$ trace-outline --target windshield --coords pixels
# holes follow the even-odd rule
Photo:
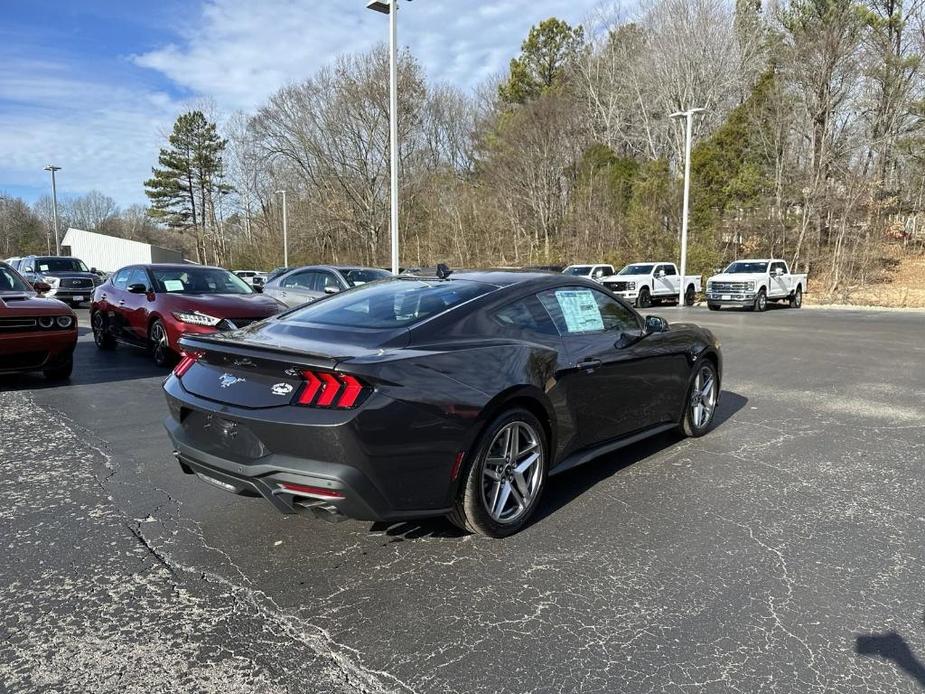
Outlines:
[[[340,268],[339,271],[350,287],[359,286],[371,282],[388,278],[392,276],[390,272],[385,270],[370,268]]]
[[[36,258],[36,264],[35,271],[40,273],[45,272],[89,272],[88,268],[80,259],[65,257],[44,257],[40,258]]]
[[[575,266],[571,266],[565,269],[562,274],[573,276],[584,276],[589,275],[593,267],[589,265],[577,265]]]
[[[634,265],[628,265],[620,270],[619,275],[647,275],[651,273],[654,266],[651,264],[638,264]]]
[[[224,269],[195,267],[185,268],[156,268],[150,268],[155,280],[155,291],[159,293],[196,294],[251,294],[255,291],[246,283],[234,274]]]
[[[5,264],[0,264],[0,292],[29,292],[33,290],[12,268]]]
[[[768,262],[754,262],[736,261],[729,265],[724,272],[726,274],[755,274],[767,272]]]
[[[441,313],[449,308],[493,290],[491,285],[461,280],[452,281],[405,279],[395,279],[391,281],[371,284],[301,307],[283,317],[282,321],[322,324],[350,328],[389,328],[406,327]]]

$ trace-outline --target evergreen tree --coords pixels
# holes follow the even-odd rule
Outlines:
[[[520,56],[511,60],[509,77],[506,82],[499,86],[499,95],[502,101],[508,105],[523,104],[536,99],[553,86],[561,79],[564,69],[579,53],[584,45],[584,31],[582,27],[572,27],[564,21],[554,18],[550,18],[531,28],[527,38],[522,44]]]
[[[196,236],[197,261],[206,262],[205,240],[210,230],[215,230],[214,198],[231,191],[223,182],[223,154],[227,141],[219,136],[216,125],[208,121],[201,111],[192,111],[179,116],[168,139],[169,147],[162,148],[158,158],[159,166],[152,169],[153,177],[145,182],[146,194],[150,200],[149,216],[165,223],[170,228],[191,232]]]

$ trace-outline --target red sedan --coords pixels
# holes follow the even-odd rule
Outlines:
[[[178,340],[183,334],[204,334],[237,329],[280,312],[285,307],[277,301],[256,291],[232,273],[221,268],[190,265],[153,264],[129,266],[119,270],[95,290],[91,307],[91,323],[97,347],[104,350],[112,349],[119,342],[149,349],[158,366],[168,366],[179,355]]]
[[[77,320],[73,310],[59,300],[37,296],[35,289],[44,290],[51,289],[47,284],[37,283],[35,288],[7,264],[0,261],[0,373],[10,373],[42,371],[49,380],[65,380],[71,375],[73,364],[73,354],[77,340]]]

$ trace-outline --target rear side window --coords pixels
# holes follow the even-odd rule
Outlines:
[[[453,307],[494,290],[494,286],[463,280],[442,281],[438,280],[397,279],[386,282],[363,285],[348,292],[332,295],[328,298],[299,308],[279,319],[284,322],[312,323],[349,328],[374,328],[385,329],[409,326],[439,314]]]
[[[640,326],[635,314],[621,303],[599,291],[583,287],[564,287],[540,293],[539,298],[562,335],[600,333],[611,331],[620,332],[638,330]]]
[[[316,290],[318,273],[314,271],[306,271],[293,274],[283,279],[280,284],[284,288],[298,288],[315,291]]]
[[[494,319],[503,327],[515,330],[525,330],[545,335],[558,336],[559,332],[546,310],[535,296],[530,296],[507,305],[495,312]]]

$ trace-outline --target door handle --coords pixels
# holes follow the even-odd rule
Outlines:
[[[585,359],[577,363],[579,369],[588,371],[596,369],[602,365],[602,361],[599,359],[588,358],[590,359]]]
[[[120,306],[124,306],[125,305],[125,301],[124,300],[120,300],[118,305]]]

